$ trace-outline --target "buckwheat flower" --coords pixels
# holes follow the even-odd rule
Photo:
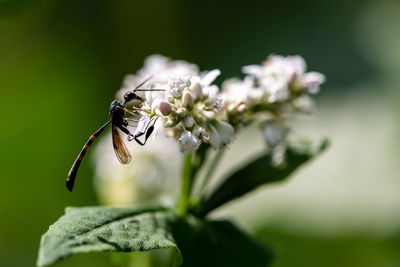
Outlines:
[[[231,142],[233,136],[235,131],[231,124],[228,123],[221,120],[217,120],[216,123],[215,128],[219,135],[221,145],[225,145]]]
[[[117,94],[118,99],[123,99],[123,95],[128,91],[131,91],[135,89],[137,85],[138,85],[150,77],[153,77],[150,81],[153,86],[159,88],[163,88],[168,89],[168,80],[172,77],[188,77],[194,75],[198,75],[199,69],[197,65],[181,60],[171,60],[171,59],[161,55],[151,55],[145,59],[143,68],[136,72],[136,74],[129,74],[125,76],[122,88],[121,88]],[[148,83],[142,87],[145,88]]]
[[[290,99],[292,91],[305,90],[310,93],[317,93],[320,85],[325,81],[325,77],[321,73],[313,72],[306,73],[306,64],[303,58],[299,56],[290,56],[286,57],[273,55],[275,56],[269,56],[267,60],[261,65],[252,65],[243,67],[243,72],[255,78],[259,86],[264,92],[267,97],[268,95],[268,102],[272,103],[285,101]]]
[[[196,100],[201,99],[203,95],[202,85],[201,87],[200,83],[196,82],[197,83],[192,83],[191,88],[190,88],[192,92],[195,99]]]
[[[204,95],[215,94],[219,92],[219,90],[217,86],[213,85],[211,85],[214,80],[220,75],[220,70],[216,69],[210,71],[205,73],[206,74],[202,77],[194,75],[191,78],[191,82],[192,88],[191,86],[192,91],[197,95],[195,96],[200,98],[199,95]],[[198,89],[201,88],[201,90]]]
[[[169,96],[175,97],[179,97],[181,96],[184,89],[190,87],[191,83],[190,79],[188,78],[176,77],[172,77],[168,79],[169,90],[166,92],[170,95]]]
[[[203,127],[195,126],[195,128],[193,130],[193,134],[199,139],[208,138],[208,134],[207,132]]]
[[[287,135],[289,130],[287,127],[280,123],[273,121],[266,122],[263,130],[263,134],[265,139],[267,143],[271,148],[275,147],[279,144],[285,139]]]
[[[180,116],[182,118],[186,117],[187,113],[187,112],[186,108],[182,107],[179,107],[176,112],[176,114]]]
[[[293,100],[293,104],[295,108],[301,112],[306,114],[310,114],[314,113],[315,109],[315,103],[313,99],[308,95],[304,94],[305,95],[302,95]]]
[[[320,73],[316,72],[311,72],[304,74],[301,78],[301,86],[305,88],[307,88],[308,92],[312,94],[315,94],[319,92],[320,85],[325,82],[326,79],[324,75]]]
[[[204,102],[206,110],[212,110],[218,113],[222,110],[222,100],[221,96],[217,93],[211,92],[213,93],[209,94],[208,99]]]
[[[201,143],[197,137],[190,132],[186,130],[182,133],[182,134],[179,139],[181,153],[182,151],[184,154],[188,154],[196,150],[197,150]]]
[[[240,80],[235,78],[225,81],[222,86],[222,91],[221,95],[222,101],[223,106],[226,107],[231,104],[238,106],[241,104],[249,104],[254,99],[261,98],[263,94],[262,89],[258,90],[261,94],[257,95],[256,90],[254,87],[254,79],[248,75],[244,80]]]
[[[221,139],[219,134],[215,127],[211,125],[209,125],[208,128],[208,140],[209,142],[214,148],[219,149],[221,146]]]
[[[194,119],[192,117],[188,116],[184,118],[183,121],[183,122],[185,126],[185,128],[189,128],[189,129],[193,127],[195,123]]]
[[[151,55],[145,59],[143,68],[138,71],[135,76],[136,80],[133,86],[137,86],[137,84],[149,77],[153,75],[152,82],[153,84],[158,83],[163,83],[167,82],[170,77],[178,76],[182,77],[199,74],[199,69],[197,65],[181,60],[171,60],[170,58],[160,55]]]

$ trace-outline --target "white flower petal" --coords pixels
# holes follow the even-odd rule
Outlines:
[[[197,150],[200,145],[201,142],[197,139],[197,137],[190,132],[186,130],[181,134],[179,140],[181,152],[185,153],[186,154],[190,153],[196,150]]]
[[[219,69],[215,69],[211,71],[210,71],[206,74],[202,80],[202,85],[205,86],[209,86],[221,73]]]
[[[323,83],[324,83],[326,79],[324,75],[318,72],[309,72],[305,74],[304,74],[301,79],[301,83],[303,87],[307,88],[309,93],[314,94],[318,93],[319,91],[319,86]]]
[[[219,134],[215,128],[211,125],[209,125],[208,133],[209,139],[209,143],[215,148],[219,149],[221,146],[221,140]]]
[[[283,141],[286,137],[289,129],[285,126],[279,123],[275,122],[268,122],[265,126],[263,132],[264,137],[269,146],[274,147]]]
[[[219,120],[217,120],[216,129],[219,135],[221,144],[224,145],[230,143],[234,134],[234,128],[229,123]]]

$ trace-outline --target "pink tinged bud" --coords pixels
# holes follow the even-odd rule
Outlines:
[[[162,115],[165,116],[169,115],[170,114],[172,110],[172,106],[169,102],[165,101],[160,101],[159,105],[159,109]]]
[[[247,105],[245,104],[240,104],[237,108],[237,112],[242,113],[246,111],[247,107]]]
[[[194,103],[194,98],[191,92],[187,91],[183,94],[182,101],[183,105],[186,107],[192,107]]]

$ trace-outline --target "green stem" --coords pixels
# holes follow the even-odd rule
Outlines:
[[[226,149],[222,148],[220,149],[219,149],[212,162],[211,161],[211,166],[210,166],[202,183],[200,189],[200,196],[202,196],[203,195],[207,185],[213,174],[225,150]]]
[[[178,209],[179,214],[184,215],[186,215],[187,209],[189,204],[189,200],[191,192],[193,180],[191,175],[192,173],[192,155],[189,153],[184,159],[183,169],[182,176],[182,185],[181,189],[180,198]]]

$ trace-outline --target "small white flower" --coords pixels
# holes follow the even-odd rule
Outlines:
[[[189,85],[191,84],[190,79],[186,79],[179,77],[171,77],[168,81],[169,88],[168,93],[168,94],[173,97],[179,97],[181,96],[184,89],[191,86]]]
[[[192,91],[197,99],[201,98],[203,95],[216,94],[220,91],[219,90],[217,86],[211,84],[220,74],[220,70],[216,69],[213,70],[208,72],[202,78],[199,76],[193,76],[191,77]]]
[[[302,95],[294,100],[293,103],[296,108],[300,111],[306,114],[310,114],[314,113],[315,109],[315,103],[313,99],[308,95]]]
[[[195,99],[196,100],[201,99],[203,95],[202,88],[201,84],[198,82],[194,83],[192,83],[191,88],[193,95]]]
[[[203,127],[196,126],[193,130],[193,133],[197,138],[202,139],[204,137],[208,137],[208,133],[206,131]]]
[[[222,110],[222,99],[218,93],[211,93],[208,98],[204,103],[207,110],[212,110],[218,113]]]
[[[243,67],[243,72],[256,78],[260,87],[268,96],[268,100],[270,103],[288,101],[290,94],[289,87],[298,79],[303,75],[306,69],[306,64],[302,57],[298,56],[290,56],[286,57],[278,56],[270,56],[261,66],[253,65]]]
[[[219,120],[217,120],[216,127],[215,127],[219,135],[221,145],[225,145],[231,142],[232,138],[234,134],[234,128],[229,123]]]
[[[266,141],[270,147],[275,147],[285,139],[288,133],[289,129],[285,126],[279,123],[270,121],[272,122],[265,123],[267,124],[264,127],[263,134]]]
[[[254,87],[254,79],[248,75],[244,80],[234,79],[230,79],[224,82],[222,86],[222,94],[221,94],[223,106],[226,106],[230,104],[239,105],[243,103],[247,104],[251,104],[251,99],[261,98],[263,94],[262,89],[258,90],[261,94],[256,96],[253,91],[257,90]]]
[[[176,114],[182,118],[186,117],[187,113],[187,110],[185,108],[181,107],[177,109]]]
[[[218,132],[213,125],[209,125],[208,130],[208,136],[209,142],[214,148],[219,149],[221,146],[221,141],[220,136]]]
[[[194,126],[194,122],[195,123],[193,118],[188,116],[184,118],[183,121],[184,124],[186,128],[192,128]]]
[[[181,134],[181,135],[179,139],[180,147],[181,152],[182,152],[185,154],[187,154],[197,150],[201,143],[197,137],[190,132],[186,130]]]
[[[326,79],[324,75],[320,73],[316,72],[311,72],[304,74],[301,78],[301,86],[307,88],[309,93],[314,94],[318,93],[320,85],[325,82]]]

